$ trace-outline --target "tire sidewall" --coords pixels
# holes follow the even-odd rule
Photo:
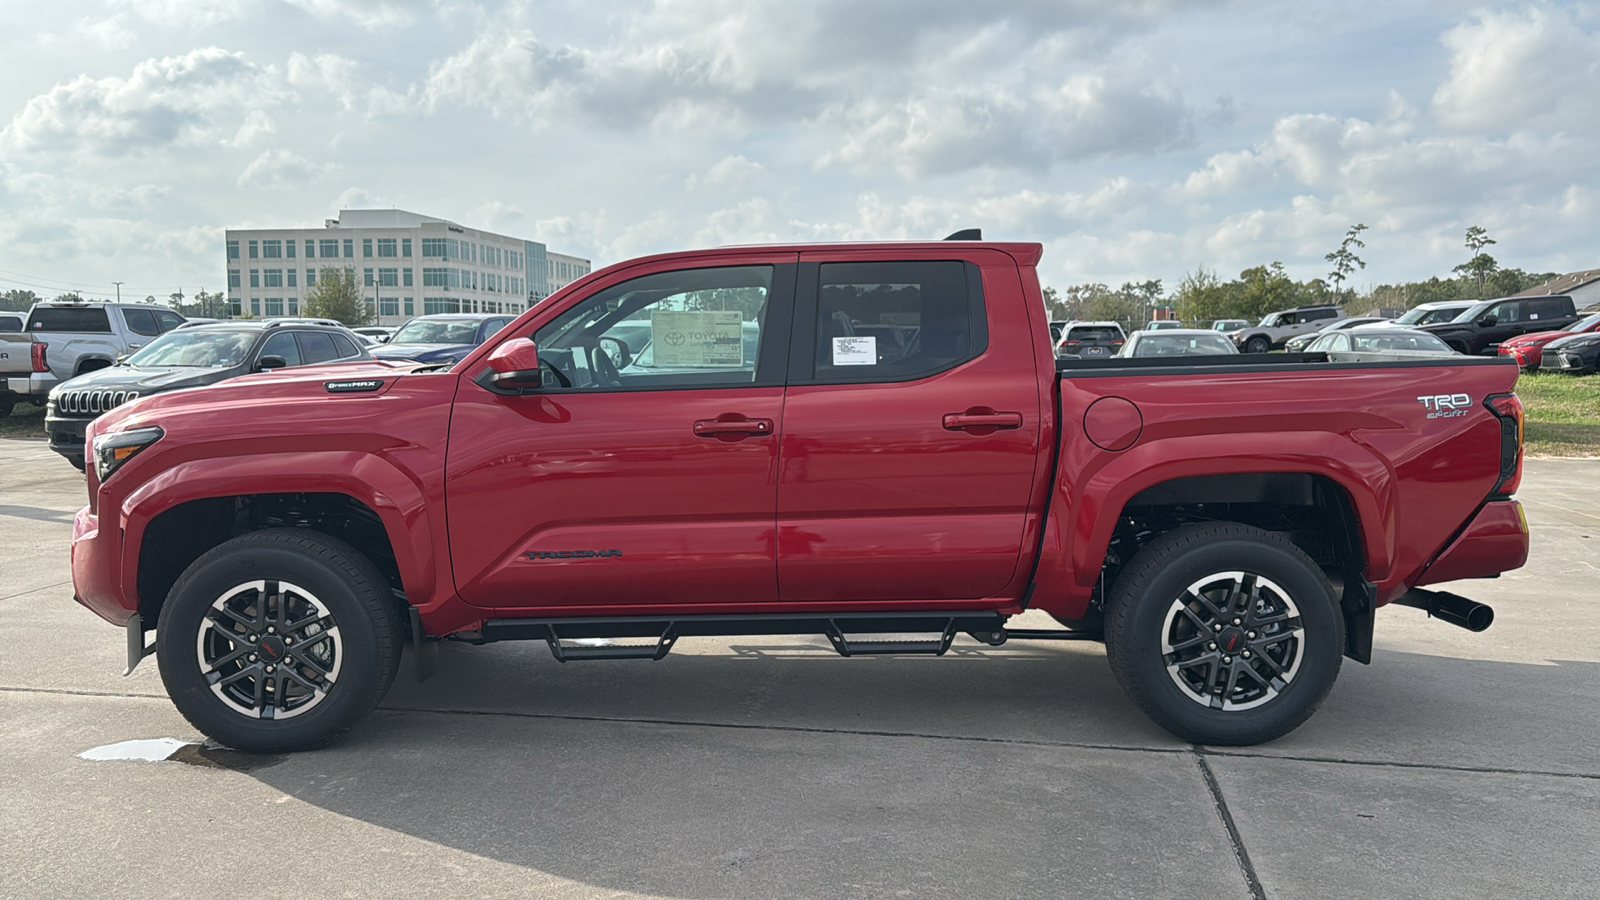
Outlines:
[[[1325,577],[1297,548],[1241,535],[1214,540],[1177,554],[1164,565],[1129,585],[1119,584],[1115,603],[1128,605],[1123,615],[1113,615],[1108,633],[1108,653],[1119,679],[1150,716],[1174,734],[1196,743],[1231,745],[1260,743],[1289,732],[1312,714],[1331,688],[1340,667],[1344,640],[1342,615]],[[1295,677],[1277,696],[1258,707],[1245,710],[1215,710],[1199,704],[1174,683],[1163,662],[1161,648],[1166,616],[1172,604],[1195,580],[1226,571],[1242,571],[1267,577],[1288,592],[1299,611],[1302,623],[1301,662]]]
[[[234,749],[264,752],[310,748],[324,743],[370,711],[376,693],[387,687],[391,674],[382,663],[382,638],[367,605],[356,593],[360,589],[326,561],[296,549],[247,540],[264,533],[257,533],[223,544],[193,564],[175,584],[161,613],[158,628],[158,664],[164,684],[174,704],[201,732]],[[323,700],[294,718],[271,720],[246,715],[214,694],[203,675],[196,647],[197,634],[212,603],[240,585],[263,579],[289,582],[310,592],[327,607],[339,629],[343,658],[337,679]]]

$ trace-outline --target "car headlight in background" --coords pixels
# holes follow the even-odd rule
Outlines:
[[[161,438],[165,433],[158,426],[146,426],[127,430],[95,435],[92,449],[98,478],[102,483],[124,464],[142,450]]]

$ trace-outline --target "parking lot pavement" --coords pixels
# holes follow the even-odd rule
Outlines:
[[[338,745],[322,752],[267,758],[214,755],[234,768],[182,763],[88,762],[78,752],[131,738],[199,738],[166,701],[153,659],[124,680],[122,634],[72,602],[67,565],[71,513],[83,502],[82,477],[38,442],[0,439],[0,797],[0,897],[216,895],[254,884],[273,894],[315,891],[326,896],[774,897],[915,896],[1359,897],[1596,896],[1600,888],[1600,725],[1593,708],[1600,689],[1600,460],[1530,460],[1521,493],[1535,536],[1527,569],[1452,589],[1495,606],[1496,625],[1476,636],[1403,608],[1382,611],[1373,666],[1346,665],[1330,699],[1305,727],[1268,746],[1230,749],[1189,747],[1149,723],[1116,689],[1098,645],[1017,643],[994,649],[963,641],[944,659],[837,659],[822,642],[686,639],[666,661],[556,664],[541,645],[443,646],[436,677],[417,685],[407,663],[380,711]]]

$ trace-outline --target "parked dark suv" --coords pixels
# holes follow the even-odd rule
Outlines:
[[[286,367],[347,360],[372,359],[355,337],[342,327],[295,323],[233,321],[176,329],[160,336],[118,365],[89,372],[59,384],[49,394],[45,426],[51,448],[82,470],[85,464],[85,427],[100,415],[124,403],[150,394],[208,385],[248,373]]]
[[[1523,334],[1564,329],[1578,320],[1572,297],[1565,295],[1501,298],[1479,302],[1447,323],[1423,326],[1419,329],[1436,336],[1459,352],[1470,355],[1496,355],[1501,342]]]

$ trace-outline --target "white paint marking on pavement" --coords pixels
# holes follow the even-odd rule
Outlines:
[[[195,742],[168,738],[158,738],[126,741],[93,748],[78,754],[80,758],[96,761],[165,761],[181,748]]]

